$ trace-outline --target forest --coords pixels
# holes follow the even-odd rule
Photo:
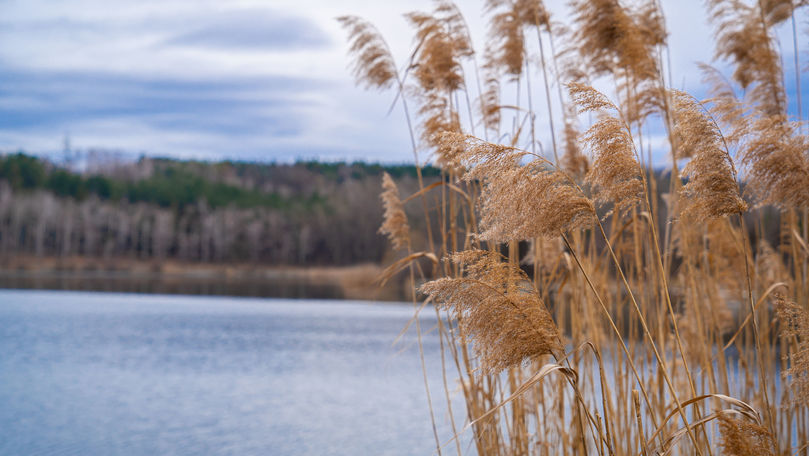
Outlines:
[[[268,265],[346,265],[367,262],[381,263],[389,250],[383,238],[377,231],[382,221],[382,210],[379,200],[382,172],[390,173],[400,187],[416,191],[416,168],[411,165],[301,162],[290,164],[185,161],[143,157],[133,162],[114,162],[102,159],[90,160],[79,170],[22,152],[0,154],[0,257],[6,260],[15,256],[128,258],[142,260],[172,259],[191,262],[256,263]],[[437,181],[439,170],[429,167],[421,171],[427,181]],[[411,216],[418,221],[418,210]]]

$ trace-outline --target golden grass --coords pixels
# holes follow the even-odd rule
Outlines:
[[[665,19],[656,2],[572,1],[572,30],[558,25],[540,0],[488,0],[484,9],[491,22],[482,80],[460,10],[445,0],[432,12],[407,15],[417,34],[407,74],[397,75],[400,97],[417,101],[423,145],[443,171],[443,181],[402,200],[388,182],[385,186],[386,219],[382,229],[404,253],[389,274],[409,267],[411,283],[440,317],[438,330],[446,369],[454,369],[467,412],[465,425],[452,421],[452,434],[436,438],[436,453],[465,451],[459,440],[470,438],[478,454],[729,455],[808,454],[809,442],[809,147],[801,125],[786,116],[787,99],[775,31],[803,2],[711,0],[706,13],[716,28],[716,55],[734,65],[731,82],[715,69],[702,65],[712,98],[701,101],[669,87],[663,62],[667,44]],[[645,134],[654,123],[665,130],[670,155],[675,159],[668,182],[650,170],[652,151]],[[420,199],[433,232],[414,245],[405,241],[402,205]],[[537,61],[542,71],[546,97],[549,122],[537,126],[530,86]],[[357,47],[354,31],[351,50],[359,83],[368,83],[364,46]],[[506,86],[525,91],[513,106],[499,101]],[[560,109],[551,109],[550,87],[568,86],[567,97],[559,90]],[[590,86],[595,79],[614,84],[609,96]],[[456,387],[445,375],[443,387],[448,408]],[[554,125],[562,125],[563,152],[558,159]],[[560,36],[567,46],[559,54],[552,45]],[[576,126],[586,118],[593,119],[582,135]],[[544,128],[553,150],[537,139]],[[534,28],[538,41],[530,44],[525,31]],[[473,133],[483,124],[483,140]],[[425,379],[431,412],[434,403]]]

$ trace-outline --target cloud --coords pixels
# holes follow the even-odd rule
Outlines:
[[[250,125],[270,120],[271,112],[277,116],[277,125],[288,125],[294,122],[294,115],[283,115],[288,109],[291,113],[308,103],[306,96],[309,92],[326,89],[328,82],[318,80],[272,76],[261,78],[251,77],[223,80],[188,80],[115,75],[93,72],[31,72],[9,71],[0,72],[0,129],[24,128],[36,125],[57,127],[88,119],[104,117],[144,117],[153,119],[158,123],[184,125],[200,124],[199,128],[246,131],[256,128]],[[272,124],[263,124],[261,128],[273,128]],[[277,128],[281,132],[292,127]]]
[[[202,20],[202,24],[190,27],[190,31],[184,32],[167,40],[165,44],[172,46],[186,46],[230,50],[277,50],[281,51],[320,48],[330,44],[328,37],[315,23],[304,18],[263,10],[239,10],[218,14],[214,17]]]

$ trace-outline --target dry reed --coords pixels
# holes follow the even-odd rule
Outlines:
[[[479,70],[465,20],[453,2],[440,0],[432,12],[407,14],[416,36],[407,72],[411,79],[397,83],[418,100],[422,141],[442,170],[441,181],[417,193],[429,202],[436,238],[411,237],[402,200],[391,177],[383,176],[385,217],[381,230],[402,253],[395,270],[418,270],[424,284],[418,288],[439,314],[438,334],[447,355],[443,369],[455,370],[477,454],[594,454],[610,456],[666,454],[731,455],[807,454],[809,427],[809,145],[800,124],[790,120],[776,29],[807,2],[710,0],[706,11],[716,30],[716,56],[734,66],[729,78],[713,67],[700,65],[712,97],[701,102],[685,92],[668,89],[663,63],[667,45],[666,22],[658,1],[577,0],[570,2],[573,21],[569,28],[551,22],[551,13],[540,0],[486,0],[490,39]],[[386,47],[374,29],[358,19],[340,19],[347,28],[358,83],[383,88],[399,80]],[[653,151],[645,132],[658,121],[673,161],[670,174],[651,171]],[[533,67],[541,68],[548,110],[547,125],[537,127],[531,88]],[[553,161],[545,157],[557,155],[553,115],[563,112],[561,155]],[[550,87],[568,86],[567,97],[559,90],[559,109],[551,109]],[[446,260],[429,272],[416,268],[418,259]],[[515,114],[510,133],[500,131],[506,112]],[[456,452],[461,455],[463,431],[453,427]],[[506,89],[518,94],[514,106],[500,101]],[[452,407],[452,381],[445,378],[447,405]],[[596,91],[590,81],[612,85],[611,91]],[[472,83],[466,76],[483,69],[484,79]],[[482,124],[486,140],[467,133]],[[554,48],[554,36],[566,42],[562,53]],[[537,42],[528,43],[527,30],[536,31]],[[577,126],[589,118],[589,127],[580,135]],[[780,370],[786,381],[771,381]],[[470,88],[478,87],[477,98],[469,97]],[[757,204],[751,211],[742,195]]]

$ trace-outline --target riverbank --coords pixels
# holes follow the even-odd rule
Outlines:
[[[132,258],[99,258],[77,257],[58,258],[48,257],[16,256],[8,258],[0,258],[0,288],[135,292],[146,293],[243,296],[293,298],[401,301],[408,298],[407,290],[400,281],[392,281],[381,288],[377,286],[376,279],[384,268],[370,263],[337,267],[284,267],[249,264],[217,264],[151,260],[140,260]]]

